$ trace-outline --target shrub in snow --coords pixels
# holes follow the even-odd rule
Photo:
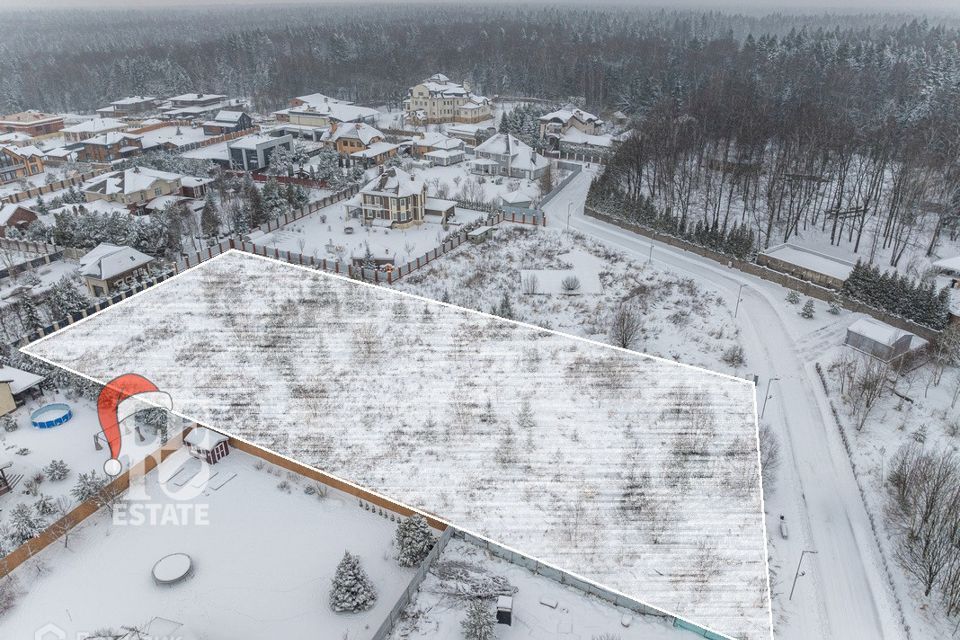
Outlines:
[[[37,536],[43,531],[44,527],[43,519],[35,514],[34,510],[28,505],[24,503],[21,503],[12,509],[9,516],[9,531],[8,536],[10,544],[14,547],[19,546],[31,539]]]
[[[92,472],[80,474],[75,485],[71,491],[71,495],[79,502],[84,502],[101,494],[106,485],[106,481],[95,472],[97,471],[90,471]]]
[[[800,301],[800,296],[798,292],[792,290],[787,293],[786,300],[791,304],[798,304]]]
[[[421,515],[415,514],[409,518],[400,521],[396,530],[395,539],[399,551],[397,561],[400,566],[407,567],[412,567],[420,565],[433,547],[435,542],[432,531],[427,522]]]
[[[45,517],[52,515],[56,510],[56,504],[50,496],[44,494],[40,494],[39,498],[34,504],[34,508],[38,516]]]
[[[566,276],[561,282],[561,287],[564,292],[568,293],[572,293],[579,290],[581,286],[579,279],[575,276]]]
[[[467,613],[467,617],[461,622],[464,640],[495,640],[494,626],[495,622],[494,616],[481,599],[476,599],[470,603]]]
[[[808,299],[804,305],[800,313],[802,317],[809,319],[813,318],[815,313],[815,308],[814,303],[812,299]]]
[[[333,611],[340,612],[356,612],[368,610],[375,604],[377,597],[377,592],[369,577],[360,565],[360,559],[346,551],[337,568],[330,593],[330,606]]]
[[[44,473],[38,473],[24,482],[24,492],[32,496],[37,496],[39,491],[39,487],[45,479]]]
[[[2,423],[4,431],[8,432],[12,432],[17,430],[19,425],[15,419],[12,416],[8,415],[2,417]]]
[[[70,470],[67,464],[62,460],[53,460],[42,470],[48,480],[55,481],[61,481],[65,479],[69,473]]]
[[[829,302],[828,312],[834,315],[840,314],[842,307],[842,301],[839,295],[835,295]]]
[[[733,367],[738,367],[745,364],[745,357],[743,349],[740,345],[733,345],[725,350],[722,356],[722,360],[727,364]]]

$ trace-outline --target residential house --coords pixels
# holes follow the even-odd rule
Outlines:
[[[118,118],[131,116],[153,111],[156,107],[157,99],[152,96],[130,96],[111,102],[108,106],[96,110],[98,115],[102,117],[109,117]]]
[[[204,134],[210,136],[215,136],[249,130],[252,126],[252,119],[245,111],[229,110],[220,110],[213,120],[206,121],[202,125]]]
[[[433,166],[446,166],[462,162],[465,157],[465,144],[463,140],[447,136],[437,132],[428,132],[418,138],[414,138],[411,142],[411,150],[414,155],[429,160]]]
[[[38,219],[38,212],[16,203],[9,203],[7,204],[0,204],[0,235],[6,236],[10,229],[15,228],[22,231],[26,229],[30,224]]]
[[[592,114],[573,107],[567,107],[544,115],[539,118],[539,124],[540,138],[547,140],[557,140],[571,128],[592,136],[600,135],[603,131],[604,121]]]
[[[227,142],[227,146],[230,156],[230,167],[235,170],[252,171],[261,171],[269,165],[270,156],[279,148],[283,148],[289,151],[292,147],[293,138],[288,134],[275,137],[262,134],[256,134],[246,136]]]
[[[309,103],[278,111],[273,114],[279,123],[288,123],[299,127],[316,129],[321,128],[330,128],[335,125],[346,123],[359,123],[374,124],[379,113],[377,110],[337,101],[337,102]]]
[[[472,162],[472,169],[474,173],[485,175],[498,175],[535,180],[549,170],[550,164],[548,159],[534,151],[531,147],[510,134],[497,134],[475,148],[475,158]]]
[[[935,278],[935,286],[940,290],[947,287],[949,320],[950,324],[960,326],[960,255],[935,261],[932,266],[941,274]]]
[[[347,203],[347,214],[359,217],[364,224],[378,226],[402,228],[423,223],[427,198],[425,181],[398,168],[392,166],[361,188],[358,194]]]
[[[497,133],[496,127],[491,126],[468,124],[449,124],[444,127],[445,135],[462,140],[468,145],[472,147],[476,146]]]
[[[359,162],[367,166],[383,164],[387,159],[396,155],[399,145],[385,142],[384,134],[377,129],[365,123],[347,123],[338,125],[334,122],[326,143],[333,145],[337,152],[355,162]]]
[[[340,104],[349,105],[353,102],[337,99],[321,93],[311,94],[300,96],[290,99],[289,103],[290,107],[298,107],[310,105],[329,104]]]
[[[464,123],[476,123],[493,118],[490,101],[485,97],[472,94],[468,83],[456,84],[442,74],[435,74],[410,89],[404,104],[404,114],[407,122],[419,125],[453,122]]]
[[[150,265],[154,262],[153,258],[131,247],[102,243],[79,259],[81,275],[85,278],[88,289],[93,297],[104,297],[124,285],[148,274]]]
[[[890,362],[901,358],[909,352],[913,334],[870,318],[862,318],[849,325],[845,340],[846,345],[871,356],[883,362]]]
[[[0,116],[0,132],[12,133],[19,132],[34,137],[42,136],[60,131],[64,125],[63,116],[32,110]]]
[[[143,136],[119,131],[112,131],[85,139],[80,143],[81,147],[77,154],[78,160],[82,162],[97,163],[109,163],[139,155],[143,152]]]
[[[212,178],[204,178],[189,176],[184,176],[181,180],[181,192],[184,197],[200,200],[206,196],[209,185],[215,180]]]
[[[43,173],[44,169],[43,152],[36,147],[30,145],[21,147],[0,146],[0,185]]]
[[[123,121],[113,118],[93,118],[68,127],[63,128],[62,132],[67,143],[77,143],[92,137],[111,132],[125,130],[128,125]]]
[[[182,175],[139,167],[102,175],[84,184],[81,189],[87,201],[106,200],[124,205],[132,212],[141,213],[148,202],[160,196],[181,194],[182,185]]]
[[[239,101],[229,100],[226,95],[216,94],[189,93],[168,98],[168,108],[161,113],[166,119],[193,120],[212,115],[224,109],[238,106]]]

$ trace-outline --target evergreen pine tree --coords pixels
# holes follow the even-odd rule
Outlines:
[[[43,323],[40,317],[39,313],[33,300],[29,295],[24,295],[21,299],[18,305],[18,313],[25,332],[34,332],[43,327]]]
[[[216,204],[214,201],[212,192],[209,190],[206,194],[200,220],[201,230],[204,235],[210,237],[216,237],[219,233],[219,229],[221,221]]]
[[[804,305],[800,313],[802,317],[809,319],[813,318],[815,313],[815,307],[814,303],[812,299],[808,299]]]
[[[375,604],[377,597],[377,592],[369,577],[360,565],[360,559],[346,551],[337,568],[329,595],[331,610],[338,612],[356,612],[368,610]]]
[[[34,510],[28,505],[24,503],[20,503],[10,511],[8,518],[9,526],[9,537],[10,541],[13,546],[18,546],[36,537],[42,532],[44,527],[43,519],[36,515]]]
[[[396,528],[395,540],[399,551],[397,561],[400,566],[407,567],[415,567],[422,563],[433,547],[435,542],[432,531],[425,518],[418,514],[414,515],[400,522]]]
[[[494,625],[495,627],[495,618],[482,599],[476,599],[468,605],[467,615],[461,624],[464,640],[495,640]]]

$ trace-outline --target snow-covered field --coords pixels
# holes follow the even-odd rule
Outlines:
[[[679,276],[657,264],[650,265],[631,258],[605,244],[579,234],[522,225],[501,224],[486,242],[476,245],[468,243],[393,285],[398,289],[434,299],[448,299],[452,304],[487,312],[508,294],[516,318],[537,325],[608,342],[612,313],[623,302],[634,306],[643,326],[633,350],[721,371],[743,374],[749,363],[731,365],[724,361],[724,354],[739,346],[740,338],[728,301],[689,278]],[[571,270],[583,284],[581,294],[547,293],[551,278],[541,273],[543,293],[527,294],[523,275],[525,270]],[[603,286],[599,293],[594,293],[596,280]]]
[[[0,497],[0,524],[9,524],[10,513],[18,504],[23,503],[33,507],[42,494],[55,502],[63,496],[68,496],[75,485],[79,474],[95,471],[102,476],[103,465],[109,456],[106,449],[97,450],[93,439],[101,432],[95,401],[49,392],[39,398],[30,400],[10,414],[19,427],[10,433],[0,429],[0,465],[9,462],[13,465],[5,471],[8,477],[22,475],[23,479],[12,492]],[[58,427],[43,429],[33,427],[30,418],[32,412],[44,405],[53,402],[64,402],[70,405],[73,415],[72,419]],[[134,436],[124,439],[123,460],[128,467],[131,462],[140,460],[161,446],[156,434],[144,430],[144,442],[138,442]],[[26,492],[28,481],[38,475],[53,460],[63,460],[70,470],[63,480],[43,479],[35,495]],[[46,525],[55,520],[55,515],[44,518]],[[0,548],[12,548],[6,541],[0,541]],[[76,502],[69,498],[71,509]]]
[[[13,609],[0,621],[0,637],[33,639],[35,630],[54,623],[72,638],[101,629],[143,625],[158,616],[181,623],[191,638],[303,638],[309,629],[314,637],[341,640],[368,640],[408,584],[414,570],[398,567],[392,545],[396,523],[360,508],[356,499],[330,488],[325,498],[305,493],[307,480],[235,450],[213,468],[219,474],[237,474],[217,490],[215,481],[190,500],[173,499],[158,480],[178,458],[170,458],[143,480],[150,505],[174,506],[185,515],[138,526],[133,519],[115,521],[105,508],[70,532],[67,548],[58,542],[12,573],[22,591]],[[346,549],[357,556],[378,590],[378,600],[371,610],[353,614],[331,612],[328,600],[332,576]],[[169,586],[154,585],[150,570],[158,559],[172,553],[187,553],[194,563],[193,575],[183,582]],[[116,513],[132,510],[133,501],[122,499]],[[187,505],[203,505],[203,512]]]
[[[397,264],[403,264],[418,257],[439,246],[445,236],[456,231],[458,227],[488,215],[480,212],[457,208],[455,217],[445,230],[436,217],[431,215],[424,224],[406,229],[388,229],[366,226],[356,219],[346,218],[345,205],[341,202],[319,210],[273,232],[267,233],[257,232],[250,234],[251,241],[259,245],[297,253],[322,259],[349,261],[351,257],[363,258],[368,245],[372,254],[379,258],[395,257]],[[348,227],[353,233],[346,233]]]
[[[444,517],[456,524],[721,631],[750,639],[769,635],[769,611],[752,385],[735,379],[476,314],[238,252],[230,252],[28,348],[28,352],[102,380],[129,369],[146,375],[171,395],[181,412]]]
[[[497,625],[497,640],[511,640],[565,638],[618,638],[622,640],[679,640],[699,637],[691,633],[685,633],[664,620],[653,616],[641,616],[534,573],[523,567],[498,558],[481,548],[458,538],[450,541],[429,572],[414,601],[404,612],[404,617],[390,636],[392,640],[411,640],[421,638],[459,638],[461,631],[461,623],[474,594],[484,594],[485,603],[492,613],[497,600],[490,593],[513,592],[512,625]]]

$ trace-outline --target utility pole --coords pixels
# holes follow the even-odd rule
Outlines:
[[[572,201],[568,202],[568,206],[567,223],[566,230],[569,231],[570,229],[570,221],[572,213],[571,210],[572,205]]]
[[[790,593],[788,600],[792,600],[798,577],[801,575],[800,572],[801,565],[805,554],[816,554],[818,551],[810,550],[803,550],[800,557]]]
[[[735,319],[737,316],[739,307],[742,300],[741,294],[744,287],[745,287],[745,282],[739,286],[736,303],[734,317]]]
[[[652,257],[654,246],[651,242],[650,247],[648,259],[648,263],[649,265],[652,261]]]
[[[765,409],[767,404],[767,401],[770,397],[770,387],[773,381],[778,381],[781,379],[778,377],[773,377],[768,380],[768,383],[766,389],[765,396],[760,417],[763,418],[765,413]]]

